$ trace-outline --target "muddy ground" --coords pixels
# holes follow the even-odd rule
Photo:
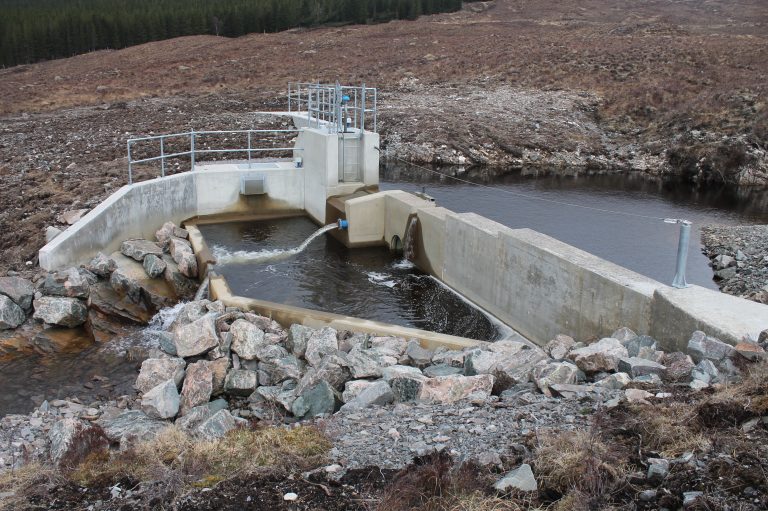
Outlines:
[[[648,2],[589,0],[553,3],[524,0],[499,0],[469,4],[460,12],[376,25],[291,30],[276,34],[252,34],[234,40],[204,35],[157,42],[117,51],[101,51],[72,58],[0,70],[0,270],[31,272],[47,226],[54,225],[61,210],[93,206],[126,181],[126,140],[131,136],[192,129],[266,127],[276,124],[248,112],[285,109],[285,86],[290,80],[360,82],[380,88],[379,121],[384,156],[425,163],[503,166],[575,167],[587,171],[637,171],[660,177],[678,175],[693,183],[766,184],[767,169],[768,119],[765,76],[768,71],[768,13],[760,0],[656,0]]]

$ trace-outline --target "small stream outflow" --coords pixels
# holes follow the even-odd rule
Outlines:
[[[414,261],[416,254],[416,241],[418,221],[418,217],[414,215],[409,220],[406,230],[403,242],[403,256],[406,261]]]
[[[323,234],[334,229],[341,228],[346,228],[346,220],[344,224],[340,223],[329,224],[321,228],[316,231],[297,247],[289,249],[271,249],[255,251],[239,251],[231,252],[224,248],[218,246],[213,248],[213,254],[216,259],[218,265],[264,263],[282,260],[292,257],[302,252],[317,238]]]

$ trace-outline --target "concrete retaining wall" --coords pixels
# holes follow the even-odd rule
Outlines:
[[[733,344],[747,336],[755,337],[768,326],[768,306],[694,286],[684,289],[675,289],[537,232],[527,229],[512,229],[472,213],[457,214],[407,193],[391,191],[356,198],[345,203],[346,216],[350,223],[349,239],[351,246],[367,244],[376,239],[388,244],[394,235],[404,238],[409,216],[415,213],[419,221],[416,264],[535,342],[544,344],[561,332],[582,340],[606,336],[620,326],[627,326],[639,333],[652,335],[667,349],[684,349],[691,333],[697,328]],[[384,212],[384,221],[374,218]]]

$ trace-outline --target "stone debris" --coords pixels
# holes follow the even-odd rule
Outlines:
[[[526,492],[538,491],[538,485],[530,465],[526,464],[522,464],[517,468],[507,473],[498,481],[494,484],[494,488],[501,492],[507,492],[511,490],[516,490]]]
[[[76,210],[71,210],[65,211],[61,213],[56,217],[56,221],[62,224],[72,225],[77,222],[91,210],[89,209],[78,209]]]

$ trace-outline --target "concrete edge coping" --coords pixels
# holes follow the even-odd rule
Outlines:
[[[219,300],[226,306],[252,311],[275,320],[284,325],[288,325],[296,323],[315,328],[329,326],[339,330],[347,330],[386,336],[393,336],[417,339],[424,348],[431,349],[443,346],[449,349],[460,350],[469,347],[480,346],[488,344],[487,342],[391,324],[308,309],[256,299],[233,295],[224,277],[210,273],[210,294],[212,299]]]

